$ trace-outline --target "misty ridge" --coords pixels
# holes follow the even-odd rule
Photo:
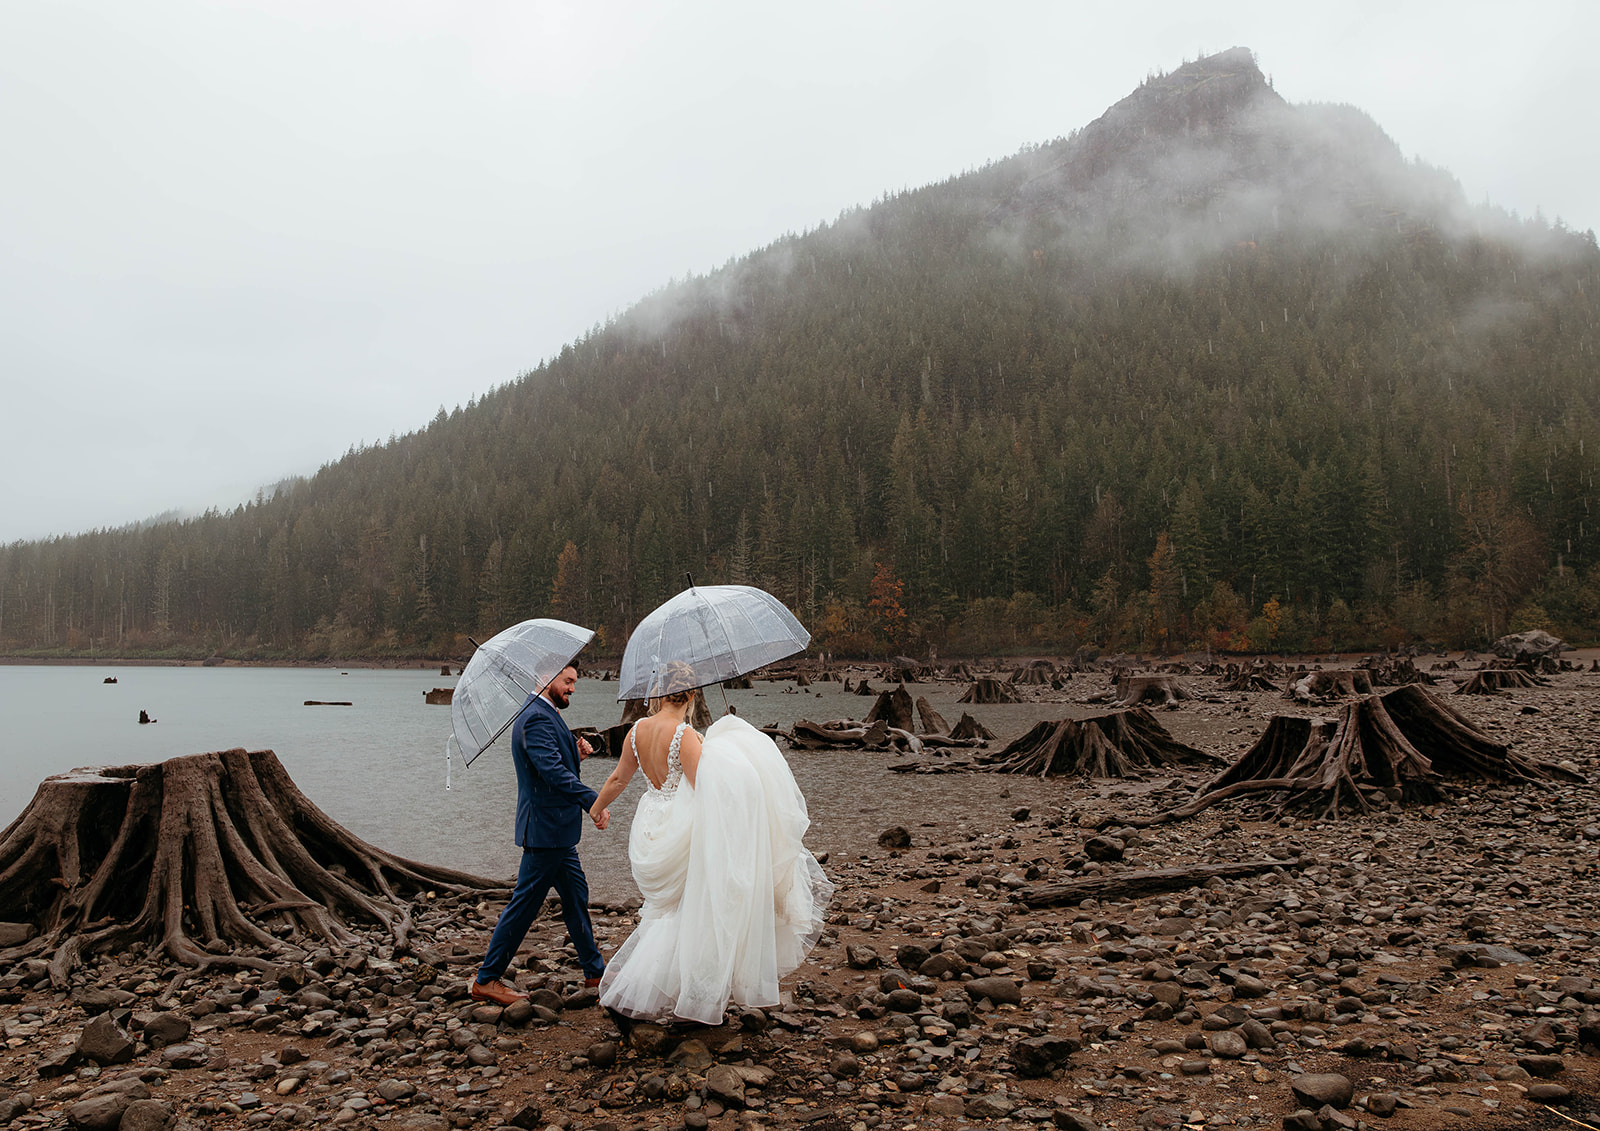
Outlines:
[[[1593,328],[1600,259],[1594,235],[1468,203],[1447,173],[1407,159],[1369,116],[1347,106],[1286,104],[1243,48],[1153,76],[1083,129],[931,185],[891,194],[699,276],[668,284],[523,375],[386,444],[355,447],[311,477],[285,480],[238,509],[150,527],[0,547],[0,651],[66,655],[89,649],[249,657],[456,655],[511,622],[550,614],[599,628],[602,649],[622,644],[638,617],[680,588],[681,579],[758,584],[785,600],[828,652],[1070,650],[1078,646],[1253,651],[1482,643],[1510,627],[1542,627],[1577,640],[1600,634],[1599,376]]]
[[[1085,128],[935,185],[884,198],[950,216],[976,248],[1023,267],[1046,257],[1072,265],[1078,288],[1093,287],[1105,272],[1143,272],[1182,280],[1221,255],[1272,237],[1339,244],[1346,266],[1330,260],[1323,269],[1348,276],[1364,270],[1360,255],[1386,234],[1434,238],[1452,246],[1485,238],[1513,245],[1531,259],[1570,260],[1596,245],[1592,231],[1573,237],[1561,220],[1521,219],[1489,203],[1471,204],[1449,172],[1406,157],[1370,115],[1352,105],[1320,103],[1290,104],[1274,91],[1247,48],[1235,48],[1151,78]],[[670,285],[642,300],[614,324],[645,337],[664,334],[690,312],[712,311],[732,329],[761,302],[777,296],[810,245],[871,255],[881,233],[874,208],[858,207],[804,235],[787,237],[709,275]],[[1481,320],[1487,324],[1529,312],[1525,302],[1484,298]]]

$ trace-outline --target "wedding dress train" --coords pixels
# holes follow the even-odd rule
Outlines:
[[[769,737],[731,714],[707,728],[694,786],[683,777],[677,755],[684,726],[675,732],[669,752],[667,777],[658,789],[649,779],[634,816],[629,843],[630,864],[644,901],[638,926],[609,962],[600,985],[600,1003],[634,1019],[676,1018],[717,1025],[728,1003],[765,1008],[779,1004],[779,979],[799,966],[820,936],[833,887],[801,840],[809,824],[806,803],[783,756]]]

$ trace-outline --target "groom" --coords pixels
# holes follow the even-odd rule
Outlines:
[[[541,694],[531,698],[512,726],[512,754],[519,784],[514,842],[524,849],[516,887],[492,934],[488,951],[471,989],[471,998],[506,1005],[526,997],[500,980],[552,886],[560,898],[565,926],[579,957],[588,987],[597,987],[606,965],[595,942],[588,912],[589,888],[576,850],[584,816],[598,794],[579,780],[579,762],[593,752],[587,740],[575,739],[558,712],[568,706],[577,681],[577,668],[568,664]],[[595,825],[605,828],[604,813]]]

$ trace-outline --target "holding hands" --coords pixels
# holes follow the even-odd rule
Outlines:
[[[610,817],[609,809],[601,807],[598,800],[596,804],[590,811],[590,815],[597,829],[602,831],[606,829],[609,823]]]

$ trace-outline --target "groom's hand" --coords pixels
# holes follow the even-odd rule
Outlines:
[[[606,829],[609,823],[610,815],[608,807],[597,814],[591,814],[596,828],[602,831]]]
[[[580,760],[590,757],[593,753],[593,747],[586,738],[579,737],[577,741],[577,748],[580,756]]]

